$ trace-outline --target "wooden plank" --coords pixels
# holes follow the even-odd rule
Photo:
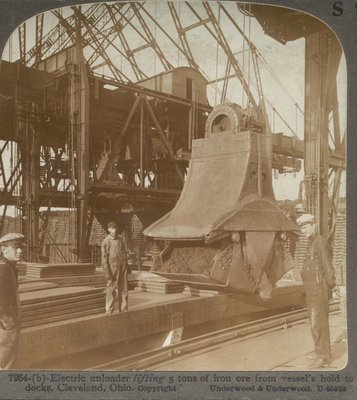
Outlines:
[[[184,290],[184,286],[183,284],[177,285],[164,285],[147,283],[143,283],[139,282],[137,286],[138,288],[150,290],[152,289],[152,290],[175,291],[182,291]]]
[[[43,275],[48,274],[52,274],[52,275],[61,273],[84,274],[90,274],[95,272],[95,269],[80,268],[76,269],[60,269],[42,270],[27,268],[27,274],[31,273],[34,274]]]
[[[94,266],[88,267],[81,267],[83,266],[79,267],[68,268],[62,267],[43,267],[39,268],[33,267],[27,267],[26,270],[29,271],[41,273],[48,272],[66,271],[70,272],[81,271],[91,271],[95,270],[95,267]]]
[[[95,271],[95,267],[91,266],[93,267],[87,267],[67,268],[60,267],[48,268],[43,268],[27,267],[26,270],[27,272],[38,273],[38,274],[49,273],[66,272],[71,272],[75,273],[77,271],[82,271],[91,272]]]
[[[93,275],[93,273],[90,274],[86,273],[80,273],[82,274],[74,273],[64,273],[60,272],[62,273],[58,273],[52,274],[54,273],[49,274],[45,273],[46,274],[41,274],[27,273],[26,276],[30,278],[42,279],[46,279],[59,277],[84,277]]]
[[[39,291],[32,292],[20,293],[20,301],[21,305],[29,304],[33,303],[53,300],[65,298],[66,299],[76,297],[82,294],[88,294],[102,293],[104,289],[100,288],[74,287],[75,288],[67,287],[61,287],[63,288],[46,289]]]
[[[162,294],[166,294],[181,293],[182,291],[181,289],[179,290],[166,291],[163,289],[156,289],[140,288],[140,290],[144,292],[148,292]]]
[[[28,305],[25,307],[21,307],[21,311],[22,315],[36,311],[40,310],[42,312],[54,311],[58,309],[62,309],[64,310],[68,308],[75,307],[79,304],[81,304],[92,301],[100,301],[105,300],[105,295],[97,296],[99,295],[92,296],[86,297],[75,302],[71,301],[62,301],[58,302],[44,303],[33,305]]]
[[[87,275],[94,274],[96,269],[94,265],[90,263],[76,263],[44,264],[40,264],[26,263],[26,276],[41,277],[63,275]]]
[[[65,268],[88,267],[95,268],[95,266],[91,263],[55,263],[51,264],[31,263],[23,263],[20,265],[24,265],[27,267],[42,269],[61,268]]]
[[[58,307],[53,309],[41,310],[43,309],[27,311],[26,313],[22,314],[21,320],[26,321],[36,318],[34,319],[42,320],[43,318],[61,315],[69,315],[74,312],[78,312],[82,310],[95,309],[99,307],[105,307],[105,298],[101,299],[90,300],[86,302],[82,302],[74,305],[68,305],[68,307]]]
[[[71,276],[63,277],[55,277],[45,278],[46,282],[51,282],[56,284],[59,286],[80,286],[101,287],[105,287],[107,280],[103,274],[94,273],[96,274],[81,276],[77,276],[69,277]]]
[[[22,293],[30,291],[34,291],[39,290],[54,288],[58,287],[58,285],[54,283],[48,282],[34,282],[28,281],[30,282],[21,282],[19,285],[19,292]]]
[[[106,312],[105,311],[105,307],[100,307],[102,308],[97,308],[92,310],[86,311],[77,312],[72,314],[64,315],[56,317],[47,318],[41,321],[37,320],[29,321],[22,324],[22,328],[30,327],[40,325],[48,324],[53,322],[57,322],[72,319],[79,318],[85,316],[97,314]]]

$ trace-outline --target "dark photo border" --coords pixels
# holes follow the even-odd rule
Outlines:
[[[50,393],[42,392],[27,392],[9,380],[9,373],[5,371],[0,371],[0,400],[25,399],[79,399],[117,399],[153,399],[205,399],[214,400],[218,399],[237,400],[265,399],[284,400],[292,398],[297,399],[309,399],[324,400],[340,398],[345,399],[357,399],[357,312],[357,291],[355,287],[357,280],[357,268],[355,264],[357,257],[356,239],[357,235],[357,213],[355,205],[357,201],[357,181],[355,175],[357,168],[357,136],[354,132],[357,122],[357,0],[264,0],[256,1],[246,0],[245,3],[255,3],[288,7],[310,14],[322,20],[335,32],[341,43],[345,54],[347,67],[347,125],[348,129],[347,144],[347,171],[346,175],[347,183],[346,189],[347,209],[347,302],[348,364],[342,371],[310,372],[305,373],[311,375],[339,378],[348,389],[344,392],[326,392],[294,393],[290,392],[260,393],[211,393],[199,384],[190,384],[183,392],[159,392],[155,393],[123,392],[89,393],[57,392]],[[99,3],[105,1],[61,0],[0,0],[0,51],[1,53],[11,33],[24,21],[40,13],[56,8],[82,4]],[[294,376],[304,376],[305,372],[260,372],[261,376],[276,374]],[[163,372],[159,375],[170,375],[176,378],[180,376],[180,372],[169,373]],[[205,374],[191,372],[184,375],[200,376]],[[65,375],[78,375],[75,371]],[[244,375],[254,374],[254,372],[245,372]],[[83,372],[85,376],[92,372]],[[129,371],[128,375],[136,373]],[[220,370],[216,374],[223,374]]]

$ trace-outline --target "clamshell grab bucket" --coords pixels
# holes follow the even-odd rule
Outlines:
[[[187,177],[180,197],[175,207],[167,214],[144,230],[146,236],[156,239],[170,241],[170,245],[161,255],[158,262],[152,267],[155,273],[196,286],[219,289],[231,289],[251,293],[260,290],[261,281],[269,277],[272,284],[284,274],[286,269],[281,261],[283,257],[279,237],[279,232],[298,231],[297,226],[280,210],[275,201],[266,149],[265,136],[261,124],[253,123],[237,105],[222,105],[216,107],[208,118],[206,126],[206,138],[192,141],[192,154]],[[237,232],[235,241],[230,238]]]

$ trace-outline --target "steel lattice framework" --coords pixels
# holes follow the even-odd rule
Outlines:
[[[204,1],[200,2],[120,2],[95,4],[88,6],[66,8],[35,16],[35,42],[32,47],[27,48],[26,22],[18,28],[19,52],[21,61],[26,65],[35,67],[39,62],[76,44],[78,33],[82,38],[84,56],[87,67],[92,71],[113,78],[118,81],[135,83],[149,77],[177,67],[187,65],[199,70],[206,78],[214,91],[219,93],[216,103],[241,100],[243,95],[252,106],[265,101],[260,80],[258,63],[262,60],[261,55],[250,39],[251,19],[243,14],[249,14],[249,4]],[[238,94],[236,85],[230,90],[231,82],[236,84],[238,79],[240,86],[240,97],[232,98]],[[53,26],[44,34],[44,25]],[[207,42],[201,43],[200,36]]]
[[[137,85],[151,77],[185,66],[197,71],[207,80],[210,103],[237,102],[248,110],[259,107],[262,122],[266,124],[269,149],[285,157],[292,156],[303,157],[303,143],[295,140],[285,148],[279,138],[271,134],[266,112],[269,107],[279,114],[263,91],[263,84],[260,70],[265,61],[251,39],[251,31],[256,17],[266,32],[274,37],[274,11],[270,19],[263,21],[258,9],[249,4],[217,1],[181,2],[114,2],[64,8],[37,15],[32,23],[24,22],[13,37],[18,39],[18,53],[21,64],[35,70],[46,71],[58,54],[76,54],[76,63],[66,65],[66,78],[59,76],[55,78],[57,87],[65,86],[63,98],[69,101],[64,113],[69,127],[66,137],[66,144],[41,143],[37,128],[43,116],[36,101],[24,101],[14,96],[16,122],[13,128],[17,132],[15,142],[21,142],[24,147],[19,151],[10,175],[6,173],[2,159],[0,177],[3,181],[3,204],[15,204],[13,199],[22,177],[21,207],[26,218],[24,224],[34,252],[41,248],[44,232],[39,233],[39,219],[43,218],[42,231],[46,226],[46,214],[38,215],[38,206],[50,208],[54,205],[65,204],[77,209],[77,246],[79,258],[85,258],[93,217],[98,204],[94,193],[115,190],[104,183],[122,151],[123,140],[135,123],[143,144],[143,134],[149,132],[162,142],[166,158],[172,160],[171,177],[182,182],[186,170],[178,161],[167,136],[167,122],[161,120],[160,101],[165,101],[185,107],[190,123],[189,141],[197,135],[197,126],[204,126],[204,117],[211,108],[192,99],[187,101],[146,90]],[[320,224],[326,235],[327,218],[328,174],[333,185],[332,208],[336,214],[341,174],[344,167],[344,138],[339,129],[336,87],[332,88],[327,95],[323,94],[327,77],[335,76],[341,54],[333,48],[329,33],[329,44],[314,45],[319,55],[324,54],[325,69],[313,72],[309,79],[315,81],[323,76],[324,81],[312,96],[316,98],[322,96],[329,111],[323,119],[325,135],[321,164],[316,151],[310,146],[304,152],[310,156],[305,162],[309,187],[315,175],[320,177],[322,172],[325,180],[323,193],[315,194],[313,188],[308,189],[307,204],[310,210],[315,212],[324,203]],[[110,142],[111,153],[101,165],[98,156],[85,151],[91,144],[102,145],[98,138],[89,136],[92,129],[89,101],[92,86],[110,85],[135,97],[116,130],[117,134]],[[148,187],[153,188],[152,175],[149,168],[144,165],[145,155],[140,154],[140,164],[135,173],[143,194]],[[322,30],[320,23],[315,23],[303,34],[297,26],[295,37],[285,37],[281,26],[277,39],[282,42],[305,36],[308,40]],[[172,190],[167,187],[156,188],[164,191],[164,196],[174,196],[168,200],[174,203],[180,184]],[[27,155],[37,152],[41,161],[38,165]],[[0,151],[3,155],[11,138],[1,138],[5,141]],[[289,122],[284,121],[286,129],[296,135]],[[88,181],[89,170],[94,176],[95,186]],[[310,18],[296,12],[291,18]],[[324,121],[332,116],[333,127]],[[124,188],[128,200],[131,189]],[[32,137],[31,141],[20,138],[27,135]],[[50,97],[49,86],[43,92]]]

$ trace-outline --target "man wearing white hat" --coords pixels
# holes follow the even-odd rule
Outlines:
[[[1,250],[0,261],[0,370],[14,369],[18,348],[20,329],[20,306],[18,292],[18,284],[16,264],[21,259],[22,250],[25,245],[25,239],[23,235],[19,233],[9,233],[0,238],[0,246]]]
[[[326,239],[317,233],[315,223],[314,216],[310,214],[304,214],[297,219],[297,222],[303,235],[309,238],[304,264],[301,273],[306,293],[306,297],[312,334],[315,346],[315,353],[307,357],[314,360],[309,366],[313,368],[320,368],[328,366],[331,361],[331,354],[330,335],[328,318],[329,316],[329,297],[330,291],[335,287],[335,273],[332,264],[332,256],[330,247]]]

